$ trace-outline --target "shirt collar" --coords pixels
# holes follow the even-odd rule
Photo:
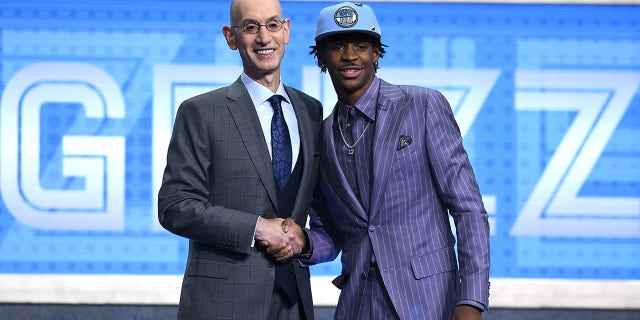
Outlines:
[[[290,103],[290,100],[284,88],[282,78],[276,93],[274,93],[269,89],[247,76],[243,71],[240,78],[248,91],[254,105],[257,106],[261,104],[266,102],[269,98],[275,94],[279,94],[284,97],[284,102]]]

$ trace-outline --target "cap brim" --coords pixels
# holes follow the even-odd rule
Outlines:
[[[335,35],[341,34],[356,33],[360,33],[368,35],[378,39],[382,38],[380,34],[376,32],[367,30],[335,30],[337,31],[326,32],[315,37],[316,42],[325,38]]]

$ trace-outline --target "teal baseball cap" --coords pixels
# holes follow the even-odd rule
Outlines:
[[[381,38],[381,30],[373,10],[368,6],[361,3],[346,2],[341,3],[329,6],[321,10],[318,20],[315,36],[315,41],[319,41],[325,37],[341,33],[352,32],[359,32],[367,34],[379,39]]]

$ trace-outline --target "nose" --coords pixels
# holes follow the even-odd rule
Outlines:
[[[357,53],[356,45],[352,43],[348,43],[350,44],[346,44],[345,48],[343,51],[342,56],[341,58],[346,61],[351,61],[356,60],[358,56]]]
[[[256,41],[259,43],[268,43],[271,41],[272,35],[271,31],[268,30],[265,25],[260,25],[257,34]]]

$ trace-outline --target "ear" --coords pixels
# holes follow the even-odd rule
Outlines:
[[[316,56],[317,59],[319,64],[322,65],[327,66],[324,54],[324,51],[320,49],[317,49]]]
[[[283,27],[284,30],[283,31],[285,36],[284,39],[284,43],[287,44],[290,42],[290,20],[289,18],[285,18],[285,21]]]
[[[373,48],[373,62],[374,64],[377,63],[380,57],[380,54],[379,49],[377,46]]]
[[[222,29],[223,34],[230,49],[235,50],[238,48],[236,44],[234,36],[235,36],[235,32],[231,26],[227,26],[225,25]]]

